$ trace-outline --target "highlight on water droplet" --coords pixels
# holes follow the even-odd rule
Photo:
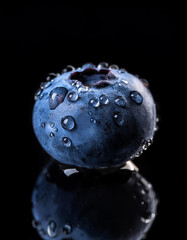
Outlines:
[[[89,101],[89,105],[96,108],[100,106],[100,101],[95,97],[91,98]]]
[[[117,114],[116,112],[113,116],[114,121],[117,125],[121,127],[122,126],[123,126],[125,122],[124,117],[119,111]]]
[[[72,226],[69,224],[65,224],[63,227],[62,232],[65,234],[70,234],[72,231]]]
[[[67,137],[63,137],[62,140],[64,146],[66,147],[70,147],[72,144],[72,143],[71,139]]]
[[[115,64],[113,64],[109,66],[109,69],[113,69],[118,70],[120,68]]]
[[[105,105],[109,104],[109,98],[105,95],[104,94],[100,96],[99,99],[101,104]]]
[[[41,125],[42,128],[45,128],[45,122],[42,122]]]
[[[156,214],[155,213],[151,213],[148,217],[144,218],[146,217],[141,217],[141,221],[144,223],[148,224],[150,222],[155,218]]]
[[[54,136],[56,135],[52,132],[50,132],[49,136],[52,138],[56,137]]]
[[[51,220],[48,225],[47,228],[47,232],[48,236],[54,238],[52,237],[56,237],[56,223],[52,220]]]
[[[122,96],[118,96],[120,97],[117,97],[114,101],[116,105],[121,107],[124,108],[126,107],[126,101]]]
[[[42,91],[39,87],[39,90],[38,88],[34,95],[34,100],[36,101],[42,92]]]
[[[50,109],[53,110],[61,103],[63,102],[68,91],[66,88],[62,87],[57,87],[51,91],[49,95],[49,101]]]
[[[105,68],[107,68],[109,64],[106,62],[100,62],[97,66],[98,69]]]
[[[41,89],[45,89],[52,85],[52,83],[48,81],[46,82],[42,82],[40,83],[40,87]]]
[[[73,91],[72,91],[68,93],[67,98],[70,102],[74,102],[78,100],[78,96],[79,97],[77,92]]]
[[[61,119],[61,123],[62,127],[66,130],[73,130],[74,129],[76,124],[74,118],[71,116],[66,116]]]
[[[131,98],[139,105],[143,102],[143,98],[139,92],[135,91],[131,91],[130,94]]]
[[[92,123],[96,123],[97,122],[94,118],[90,118],[90,122]]]

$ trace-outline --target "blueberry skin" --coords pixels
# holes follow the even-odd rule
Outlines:
[[[41,145],[49,155],[64,165],[93,169],[116,167],[123,166],[128,160],[133,158],[141,153],[144,145],[147,141],[151,142],[153,138],[156,125],[156,110],[154,101],[146,82],[127,72],[121,72],[117,69],[100,68],[91,66],[85,66],[62,74],[55,77],[51,82],[47,82],[42,89],[41,93],[37,95],[37,99],[34,106],[33,113],[33,126],[35,134]]]
[[[49,240],[53,238],[56,240],[70,239],[77,240],[96,240],[139,240],[143,238],[150,228],[155,219],[157,208],[157,201],[155,193],[150,183],[142,176],[138,173],[123,169],[116,172],[103,175],[95,173],[89,174],[82,172],[75,173],[68,176],[59,169],[56,163],[52,163],[42,172],[38,178],[32,195],[33,215],[34,219],[33,224],[42,239]]]

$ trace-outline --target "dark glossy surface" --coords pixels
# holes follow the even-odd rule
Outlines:
[[[138,240],[144,237],[154,221],[157,209],[157,200],[151,184],[142,176],[138,173],[123,169],[113,173],[103,174],[92,172],[79,172],[66,169],[64,173],[54,161],[46,166],[38,178],[32,194],[33,216],[34,216],[33,225],[35,227],[42,239],[50,240],[53,237],[58,240],[67,239],[82,240]]]

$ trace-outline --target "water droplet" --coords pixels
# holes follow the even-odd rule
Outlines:
[[[89,105],[93,107],[95,107],[95,108],[100,106],[100,104],[99,100],[95,97],[91,98],[89,101]]]
[[[49,124],[51,128],[53,128],[55,124],[54,122],[50,122],[50,124]]]
[[[69,92],[67,97],[70,102],[74,102],[78,100],[78,93],[73,91],[71,92]]]
[[[64,225],[62,230],[64,234],[70,234],[72,231],[72,226],[70,224],[66,224]]]
[[[73,80],[72,82],[72,86],[76,86],[74,87],[78,88],[83,84],[81,82],[77,80]]]
[[[126,73],[126,70],[123,68],[121,68],[119,71],[119,73],[123,73],[121,74]]]
[[[58,130],[58,128],[56,127],[53,129],[56,133]]]
[[[119,126],[120,126],[120,127],[124,125],[125,122],[124,117],[121,113],[117,113],[115,114],[114,114],[113,118],[115,123]]]
[[[82,65],[83,70],[84,69],[89,68],[95,68],[95,65],[92,63],[86,63]]]
[[[84,93],[88,92],[89,88],[88,86],[81,85],[78,89],[79,94],[80,93]]]
[[[37,221],[34,219],[33,218],[32,223],[33,228],[40,230],[41,228],[41,223]]]
[[[61,123],[62,127],[66,130],[71,130],[75,128],[75,122],[74,118],[70,116],[65,116],[67,117],[63,117],[61,120]]]
[[[41,89],[45,89],[52,85],[52,83],[48,81],[46,82],[42,82],[40,83],[40,87]]]
[[[67,65],[62,71],[62,73],[65,73],[70,71],[74,71],[75,69],[75,67],[71,65]]]
[[[52,138],[56,137],[55,136],[55,135],[52,131],[49,136]]]
[[[147,150],[150,145],[152,144],[153,140],[154,139],[147,139],[149,140],[145,140],[142,147],[143,150]]]
[[[97,121],[93,118],[91,118],[90,121],[92,123],[96,123]]]
[[[68,91],[66,88],[62,87],[57,87],[51,91],[49,97],[50,97],[49,101],[50,109],[53,110],[61,103],[63,102]]]
[[[109,69],[113,69],[118,70],[120,68],[115,64],[113,64],[109,66]]]
[[[98,64],[97,67],[97,68],[101,69],[102,68],[107,68],[109,64],[106,62],[102,62]]]
[[[131,91],[130,95],[133,100],[138,104],[141,104],[143,100],[143,98],[139,92],[135,91]]]
[[[151,213],[147,218],[141,217],[141,220],[142,222],[147,224],[154,219],[156,215],[154,214],[156,213]]]
[[[89,116],[90,115],[92,115],[94,114],[90,111],[88,111]]]
[[[54,221],[50,221],[47,227],[47,233],[49,237],[56,237],[56,223]]]
[[[66,147],[70,147],[72,144],[72,143],[71,139],[67,137],[63,137],[62,140],[64,146]]]
[[[42,122],[41,125],[42,128],[45,128],[45,122]]]
[[[127,80],[123,80],[121,81],[127,85],[128,83],[128,81]]]
[[[40,95],[42,91],[40,88],[38,89],[37,90],[34,95],[34,100],[36,101]]]
[[[121,96],[120,96],[115,99],[115,103],[116,105],[121,107],[124,108],[126,107],[126,100]]]
[[[99,97],[100,101],[100,103],[105,105],[109,104],[109,100],[107,96],[103,94],[104,95],[102,95]]]
[[[57,77],[58,74],[54,73],[49,73],[47,77],[46,76],[46,81],[49,81],[47,82],[51,81],[56,77]]]
[[[145,195],[145,190],[143,189],[141,189],[141,194],[144,195]]]

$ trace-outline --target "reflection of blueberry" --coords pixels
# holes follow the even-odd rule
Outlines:
[[[122,69],[118,69],[117,65],[111,65],[108,69],[106,63],[101,63],[96,67],[92,64],[87,64],[77,69],[71,68],[70,71],[63,71],[63,74],[56,75],[54,78],[47,82],[42,84],[42,88],[37,93],[35,97],[36,101],[33,112],[33,125],[35,133],[42,146],[53,158],[65,165],[88,168],[97,168],[123,166],[126,161],[140,155],[145,148],[152,140],[154,133],[156,122],[156,117],[155,104],[151,94],[145,81],[138,78]]]
[[[116,240],[121,239],[130,240],[136,240],[141,239],[150,228],[153,222],[156,213],[157,203],[156,197],[151,185],[148,181],[138,173],[123,169],[116,172],[109,173],[105,175],[96,173],[78,172],[77,171],[66,174],[62,172],[56,164],[50,163],[39,176],[34,189],[32,197],[33,209],[32,208],[34,219],[33,224],[42,238],[48,240],[53,238],[56,240],[70,239],[77,240]]]

